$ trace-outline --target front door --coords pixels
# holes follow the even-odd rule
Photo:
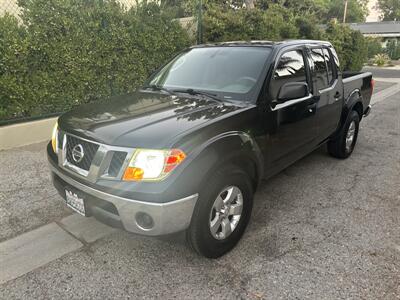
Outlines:
[[[312,93],[312,86],[310,83],[310,75],[308,72],[308,63],[305,58],[304,47],[287,50],[279,56],[268,91],[269,97],[273,101],[277,99],[280,90],[283,85],[289,82],[303,82],[308,84],[310,88],[310,92],[308,96],[283,102],[269,108],[269,113],[266,114],[265,119],[267,137],[264,142],[264,155],[266,164],[265,169],[267,177],[271,172],[275,173],[295,161],[315,147],[315,142],[317,131],[315,117],[316,105],[315,98]]]

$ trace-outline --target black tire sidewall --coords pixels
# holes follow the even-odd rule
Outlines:
[[[191,224],[188,231],[188,239],[193,248],[200,254],[210,258],[217,258],[231,250],[235,246],[242,236],[249,221],[251,215],[253,200],[253,191],[250,179],[247,174],[239,169],[233,167],[229,167],[217,172],[206,181],[202,186],[200,196],[197,202],[192,218]],[[212,235],[209,226],[209,221],[210,215],[215,199],[222,190],[229,186],[236,186],[241,190],[243,197],[243,209],[241,217],[237,226],[233,232],[225,240],[217,240]]]
[[[345,158],[351,155],[355,147],[357,141],[359,129],[359,125],[360,119],[358,114],[356,111],[352,111],[346,123],[345,129],[342,136],[342,150],[344,154]],[[351,146],[349,150],[347,150],[346,145],[346,139],[348,131],[350,127],[350,124],[354,121],[355,123],[355,129],[354,138]]]

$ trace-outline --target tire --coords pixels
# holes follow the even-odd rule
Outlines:
[[[352,153],[355,147],[357,140],[359,129],[360,117],[358,113],[354,110],[350,112],[350,116],[347,119],[342,129],[340,134],[335,139],[328,141],[328,151],[331,156],[342,159],[348,158]],[[352,139],[350,139],[352,135]]]
[[[200,196],[195,207],[190,225],[187,231],[186,237],[189,244],[197,253],[208,258],[218,258],[231,250],[238,242],[243,234],[248,223],[251,215],[253,200],[253,190],[251,182],[247,173],[236,167],[231,166],[222,169],[213,174],[202,187],[200,191]],[[240,201],[242,204],[239,220],[236,215],[228,215],[232,212],[238,213],[240,210]],[[228,209],[229,205],[229,199],[232,200],[230,204],[231,209]],[[230,227],[231,233],[228,232]],[[222,206],[228,203],[227,206]]]

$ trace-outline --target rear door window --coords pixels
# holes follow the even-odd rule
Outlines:
[[[334,63],[333,58],[328,49],[324,47],[323,51],[326,64],[327,64],[328,80],[329,85],[333,85],[332,84],[336,78],[336,75],[334,71]]]
[[[330,51],[333,57],[334,66],[336,70],[336,72],[337,74],[340,69],[340,66],[338,57],[336,52],[334,48],[332,47],[330,47]]]
[[[313,79],[318,89],[321,90],[327,88],[329,84],[327,66],[325,62],[324,54],[322,48],[315,48],[311,49],[311,58],[314,64],[313,77]]]

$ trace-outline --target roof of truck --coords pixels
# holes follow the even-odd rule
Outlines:
[[[279,41],[257,40],[252,40],[250,41],[233,41],[214,43],[203,44],[192,46],[192,48],[211,47],[219,47],[224,46],[228,47],[231,46],[244,46],[265,47],[278,46],[278,45],[282,46],[302,44],[318,44],[331,45],[330,43],[326,41],[314,40],[289,40]]]

